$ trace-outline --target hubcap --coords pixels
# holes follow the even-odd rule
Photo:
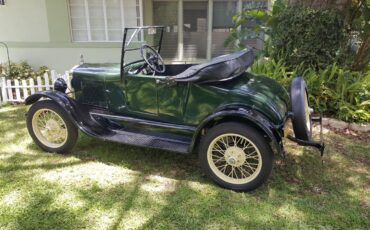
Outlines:
[[[67,128],[65,123],[63,119],[55,111],[48,109],[41,109],[36,111],[32,119],[32,127],[35,135],[40,142],[48,147],[53,148],[58,148],[64,145],[67,140],[68,136]]]
[[[242,148],[236,147],[237,146],[233,146],[228,148],[227,148],[225,152],[225,158],[227,163],[235,167],[240,167],[245,162],[246,158],[245,154]]]
[[[207,159],[211,169],[217,176],[228,183],[237,184],[242,184],[250,182],[257,177],[261,170],[262,166],[262,159],[260,151],[252,141],[241,135],[231,133],[229,134],[224,134],[217,137],[210,143],[207,153]]]

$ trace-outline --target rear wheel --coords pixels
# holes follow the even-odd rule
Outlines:
[[[273,159],[273,154],[269,145],[261,133],[257,130],[249,126],[243,124],[231,122],[227,122],[218,125],[210,129],[203,138],[200,147],[200,162],[204,170],[210,177],[214,181],[221,186],[230,189],[238,191],[249,191],[257,188],[266,181],[272,171]]]
[[[70,120],[68,116],[64,110],[55,102],[50,100],[45,100],[36,102],[32,105],[27,114],[27,127],[30,135],[37,145],[44,150],[48,152],[52,152],[63,153],[70,151],[76,143],[78,135],[78,130],[75,126]]]

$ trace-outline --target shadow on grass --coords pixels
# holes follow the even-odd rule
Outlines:
[[[45,191],[39,191],[31,194],[31,199],[27,201],[27,206],[22,210],[21,214],[17,216],[15,226],[20,229],[74,229],[83,228],[85,224],[80,218],[80,213],[65,207],[56,207],[53,205],[55,198],[55,194]]]
[[[107,143],[94,140],[87,137],[82,137],[73,155],[81,159],[92,159],[109,164],[120,165],[144,174],[156,174],[180,181],[175,192],[168,198],[166,207],[160,212],[149,220],[144,226],[150,228],[163,225],[170,225],[177,222],[174,227],[185,227],[204,226],[217,227],[218,220],[211,219],[226,215],[233,218],[240,226],[257,227],[277,226],[284,227],[310,227],[309,223],[318,226],[328,227],[333,226],[340,228],[348,226],[363,227],[370,223],[368,218],[369,212],[363,207],[361,197],[350,193],[361,193],[361,185],[369,184],[369,171],[353,173],[352,169],[348,167],[351,157],[344,155],[346,165],[330,155],[337,155],[332,141],[328,140],[329,149],[323,165],[318,152],[312,149],[293,148],[294,151],[302,151],[301,154],[288,154],[285,159],[277,159],[273,175],[265,185],[251,193],[245,195],[249,198],[244,201],[256,198],[255,202],[261,211],[249,202],[232,201],[225,197],[230,196],[230,191],[217,188],[200,170],[195,155],[184,156],[162,151],[139,148],[112,143]],[[252,213],[271,213],[281,210],[283,214],[285,208],[292,209],[301,214],[295,218],[281,222],[279,218],[272,218],[267,224],[264,219]],[[210,200],[194,190],[187,182],[199,182],[201,186],[206,185],[217,191],[215,196]],[[235,218],[235,209],[246,214]],[[223,226],[227,219],[219,220],[219,226]],[[231,193],[239,199],[243,195]],[[341,221],[332,220],[334,216]],[[188,214],[195,215],[193,219]],[[221,204],[225,200],[226,206]],[[191,213],[184,213],[184,209]]]
[[[164,151],[148,149],[101,141],[80,134],[79,141],[71,153],[64,156],[53,154],[45,154],[32,142],[26,147],[36,155],[28,155],[12,152],[13,156],[3,159],[0,166],[2,186],[13,187],[13,181],[17,181],[24,190],[33,186],[29,201],[21,215],[15,214],[14,220],[19,228],[36,227],[41,229],[59,226],[66,228],[95,228],[101,224],[112,229],[129,227],[147,229],[175,229],[264,228],[333,228],[337,229],[355,228],[364,229],[370,226],[369,208],[366,204],[370,190],[366,190],[370,183],[369,170],[369,145],[334,135],[327,136],[327,155],[323,166],[318,152],[289,145],[287,157],[283,160],[277,157],[273,174],[263,186],[251,193],[237,193],[220,188],[213,184],[200,170],[196,155],[181,155]],[[68,187],[62,183],[40,181],[33,184],[40,170],[48,172],[63,169],[71,169],[75,166],[87,164],[91,162],[97,162],[102,164],[131,170],[136,173],[129,182],[114,184],[108,187],[102,187],[91,182],[86,186],[78,184]],[[67,204],[55,205],[58,195],[68,189],[77,195],[70,200],[82,203],[77,209],[71,209]],[[14,116],[7,116],[3,122],[6,126],[5,132],[11,130],[11,126],[6,123]],[[28,138],[26,131],[22,130],[17,133],[17,138]],[[153,176],[158,176],[159,182],[153,185]],[[63,161],[70,158],[78,160],[64,163]],[[17,115],[14,119],[22,119]],[[47,219],[42,223],[43,216]],[[38,190],[46,188],[44,192]]]
[[[100,140],[93,139],[82,134],[79,139],[78,144],[73,151],[71,155],[82,160],[96,160],[108,164],[113,164],[123,166],[128,169],[148,174],[156,174],[170,178],[180,180],[186,179],[189,180],[203,178],[202,173],[198,164],[198,159],[197,155],[193,154],[186,155],[177,153],[154,149],[132,146],[116,143],[100,141]]]

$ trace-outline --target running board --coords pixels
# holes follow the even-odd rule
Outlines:
[[[101,140],[121,143],[136,146],[152,148],[182,153],[189,153],[192,140],[192,138],[184,135],[172,134],[171,135],[163,133],[135,130],[131,130],[112,121],[112,116],[110,120],[105,116],[98,116],[101,114],[91,114],[88,109],[81,106],[75,106],[76,110],[76,117],[80,119],[74,121],[81,131],[90,136]]]
[[[146,147],[164,150],[186,154],[189,153],[189,150],[191,142],[191,138],[175,135],[171,135],[171,138],[166,135],[153,133],[147,134],[127,131],[120,129],[122,130],[112,130],[111,134],[100,136],[98,138],[108,141],[116,142],[135,146]]]

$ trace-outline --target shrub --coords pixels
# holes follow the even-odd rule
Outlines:
[[[19,63],[10,62],[10,69],[8,65],[9,64],[6,64],[0,65],[0,69],[2,73],[6,74],[9,79],[23,79],[34,78],[38,76],[41,76],[49,71],[49,68],[45,66],[41,66],[36,72],[27,62],[23,61]]]
[[[282,60],[278,61],[271,59],[264,59],[256,62],[251,66],[251,71],[258,74],[262,74],[270,77],[276,80],[288,89],[291,81],[295,76],[301,73],[307,83],[307,87],[310,94],[309,98],[311,106],[313,106],[315,111],[319,111],[327,115],[335,117],[345,121],[366,122],[370,122],[370,71],[366,73],[351,71],[340,67],[336,64],[328,65],[325,69],[317,70],[314,68],[308,68],[302,73],[299,66],[290,71]]]
[[[264,37],[264,50],[258,50],[258,53],[266,56],[275,58],[276,60],[283,59],[288,67],[294,67],[298,64],[304,68],[309,67],[313,67],[317,69],[324,68],[329,64],[337,63],[341,66],[357,71],[365,71],[370,68],[370,0],[352,0],[341,2],[338,6],[338,1],[298,1],[276,0],[274,4],[271,12],[258,8],[245,10],[236,14],[233,18],[233,23],[230,34],[224,45],[231,48],[240,49],[244,48],[246,39],[254,38],[257,39],[262,39],[261,33],[269,35]]]
[[[348,39],[346,35],[344,19],[339,12],[327,10],[313,9],[302,7],[288,7],[273,17],[271,24],[272,25],[271,38],[272,51],[271,55],[276,59],[282,59],[288,67],[294,67],[301,64],[305,68],[309,67],[320,68],[325,68],[326,66],[335,62],[342,61],[344,53],[348,52],[346,47]]]

